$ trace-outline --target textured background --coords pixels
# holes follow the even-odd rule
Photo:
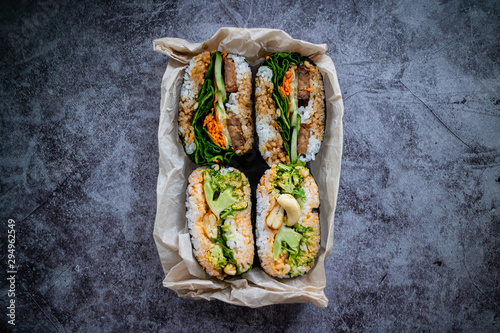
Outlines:
[[[0,16],[1,219],[1,326],[6,325],[7,219],[16,220],[16,327],[19,332],[176,331],[232,331],[243,330],[287,331],[500,331],[500,213],[500,7],[498,2],[444,1],[438,3],[422,1],[342,1],[319,5],[312,2],[238,1],[124,2],[46,0],[4,2]],[[222,26],[282,28],[293,37],[327,45],[337,69],[344,102],[344,148],[333,254],[326,260],[328,309],[319,309],[309,304],[279,305],[256,309],[241,308],[217,302],[183,300],[161,285],[163,274],[152,236],[155,215],[158,162],[157,131],[159,117],[160,83],[169,58],[152,50],[152,39],[177,36],[198,43],[212,36]]]

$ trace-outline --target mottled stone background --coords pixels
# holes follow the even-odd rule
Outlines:
[[[264,331],[268,332],[335,331],[447,331],[492,332],[500,330],[500,212],[500,6],[498,1],[336,1],[331,3],[262,1],[141,1],[89,1],[45,0],[3,2],[0,14],[1,224],[1,326],[7,326],[7,219],[16,220],[16,328],[18,332]],[[321,309],[309,304],[279,305],[256,309],[241,308],[217,302],[183,300],[161,285],[163,274],[152,235],[155,216],[158,163],[157,128],[159,119],[160,83],[169,58],[152,50],[152,39],[175,36],[197,43],[209,38],[222,26],[280,28],[296,38],[329,45],[328,54],[336,65],[344,102],[344,149],[333,252],[326,262],[328,308]]]

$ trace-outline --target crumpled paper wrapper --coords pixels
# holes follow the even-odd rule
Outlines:
[[[339,183],[343,136],[342,122],[343,106],[340,89],[335,68],[331,58],[325,55],[327,48],[326,44],[316,44],[294,39],[281,30],[264,29],[221,28],[213,37],[202,43],[192,43],[176,38],[165,38],[154,40],[153,45],[155,51],[168,55],[170,59],[161,84],[161,111],[158,134],[159,152],[159,174],[157,186],[157,213],[153,233],[165,275],[163,282],[164,286],[175,291],[180,297],[194,299],[218,300],[233,304],[252,308],[281,303],[301,303],[310,302],[319,307],[326,307],[329,303],[323,291],[326,285],[324,262],[331,252],[333,245],[334,215],[336,206]],[[179,97],[184,71],[191,58],[206,50],[228,51],[246,57],[254,73],[262,61],[266,56],[276,52],[296,52],[309,57],[319,66],[324,78],[327,114],[324,140],[320,151],[315,160],[308,164],[319,186],[320,199],[321,246],[315,267],[305,276],[289,279],[277,279],[269,276],[259,267],[255,267],[249,272],[237,277],[221,281],[206,274],[193,255],[185,212],[186,189],[188,176],[197,166],[190,161],[184,151],[178,136],[177,118]]]

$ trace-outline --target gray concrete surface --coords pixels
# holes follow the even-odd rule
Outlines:
[[[500,330],[500,249],[500,65],[500,6],[498,2],[452,1],[342,1],[319,4],[313,2],[237,1],[121,2],[48,0],[4,2],[0,13],[1,197],[1,326],[17,332],[139,332],[254,331],[277,332],[325,331],[428,332],[492,332]],[[153,51],[152,39],[163,37],[177,37],[200,43],[223,26],[282,28],[293,37],[327,45],[338,72],[344,103],[344,148],[333,254],[326,260],[328,309],[319,309],[309,304],[279,305],[256,309],[240,308],[217,302],[183,300],[161,285],[163,274],[152,236],[154,221],[158,164],[157,127],[159,118],[160,82],[169,58]],[[8,219],[15,219],[15,298],[8,297]],[[15,327],[7,324],[10,299],[15,299]]]

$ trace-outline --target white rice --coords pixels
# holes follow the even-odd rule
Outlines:
[[[226,275],[222,269],[215,268],[209,253],[214,244],[208,237],[204,229],[203,216],[211,211],[205,200],[205,196],[203,187],[204,183],[203,171],[206,167],[200,167],[193,171],[189,177],[187,190],[186,205],[186,217],[193,247],[193,252],[200,265],[206,270],[208,274],[216,277],[222,280]],[[233,218],[224,220],[224,225],[230,225],[226,234],[229,239],[227,243],[228,247],[232,250],[238,265],[242,271],[247,271],[253,263],[254,255],[254,242],[251,221],[251,193],[250,186],[248,183],[244,188],[245,199],[248,204],[247,208],[237,212]],[[220,172],[227,173],[237,170],[233,168],[222,168]],[[244,181],[246,179],[245,175],[241,173]]]
[[[309,99],[307,107],[301,106],[298,109],[298,113],[301,117],[301,122],[304,123],[308,123],[308,121],[310,117],[313,112],[313,103],[312,99]]]
[[[258,148],[262,156],[270,166],[279,162],[289,164],[289,159],[286,155],[286,151],[279,130],[279,126],[276,120],[276,106],[272,96],[274,85],[271,80],[272,76],[272,70],[265,66],[261,66],[257,72],[255,84],[256,114],[256,129],[259,140],[259,144]]]
[[[195,142],[194,141],[189,143],[188,143],[185,148],[186,152],[188,155],[193,154],[196,150],[197,147]]]
[[[310,161],[311,160],[315,160],[315,156],[319,151],[321,147],[321,141],[317,139],[315,135],[311,134],[308,141],[307,151],[305,155],[303,156],[299,156],[299,159],[304,162]]]
[[[190,99],[195,99],[195,95],[197,95],[196,91],[193,88],[193,83],[191,80],[191,71],[194,65],[195,56],[190,61],[185,71],[183,84],[181,88],[181,98]]]
[[[247,151],[252,147],[254,139],[254,129],[252,115],[253,112],[251,95],[252,91],[252,73],[249,65],[243,56],[232,54],[228,54],[227,57],[233,59],[235,66],[236,77],[237,81],[238,91],[229,94],[228,99],[225,105],[228,116],[236,116],[240,121],[243,136],[245,143],[244,148],[236,153],[241,154]]]
[[[263,97],[267,95],[272,95],[272,91],[274,87],[272,80],[273,72],[268,66],[262,66],[257,70],[255,91],[256,101],[256,128],[259,140],[259,151],[268,164],[270,165],[280,162],[289,163],[287,155],[285,161],[278,156],[279,152],[284,150],[280,131],[276,121],[279,111],[274,103],[274,108],[268,104],[268,98]],[[309,129],[308,144],[306,154],[298,156],[301,161],[306,162],[315,159],[315,155],[319,152],[324,133],[324,119],[325,115],[324,96],[324,89],[321,75],[316,67],[307,62],[306,66],[310,67],[310,87],[315,89],[311,91],[309,100],[307,105],[298,107],[298,113],[301,117],[301,123],[309,125]],[[272,116],[268,115],[272,112]]]
[[[270,81],[271,81],[273,75],[272,71],[269,67],[265,66],[260,66],[257,72],[257,76],[260,76],[263,80]]]
[[[251,75],[251,70],[249,65],[247,62],[244,57],[237,55],[232,54],[228,54],[227,57],[233,59],[233,60],[235,64],[235,68],[238,85],[238,87],[240,83],[243,84],[246,77],[249,72]]]
[[[257,203],[256,216],[256,239],[257,251],[262,267],[267,274],[282,278],[286,278],[290,277],[291,266],[287,264],[287,260],[282,258],[274,259],[273,252],[274,238],[278,231],[268,227],[265,222],[266,218],[272,209],[277,205],[277,201],[271,193],[273,187],[273,181],[276,176],[275,165],[266,171],[259,182],[256,193]],[[319,207],[319,194],[317,185],[312,176],[310,175],[304,179],[301,186],[304,190],[306,197],[306,202],[302,202],[301,216],[298,223],[303,226],[308,227],[316,227],[315,231],[318,241],[306,246],[302,245],[301,250],[307,250],[317,256],[320,247],[319,238],[320,229],[319,220],[319,214],[312,209]],[[291,271],[297,275],[302,275],[309,271],[314,265],[313,263],[307,266],[295,268]]]
[[[180,99],[178,117],[178,132],[187,154],[192,154],[196,149],[196,143],[193,141],[194,129],[191,124],[195,111],[198,107],[197,99],[201,88],[204,82],[204,76],[209,64],[210,56],[210,52],[204,52],[192,58],[185,70],[183,83],[181,87]]]

